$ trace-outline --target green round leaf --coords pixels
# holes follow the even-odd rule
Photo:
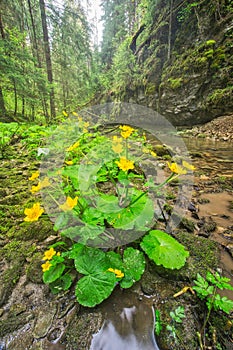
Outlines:
[[[136,281],[140,280],[141,276],[143,273],[145,269],[145,261],[144,254],[138,250],[131,247],[129,247],[124,251],[123,260],[123,268],[124,276],[122,280],[120,282],[121,287],[124,288],[130,288]]]
[[[166,268],[173,269],[178,269],[185,265],[186,259],[189,255],[189,252],[185,250],[184,246],[178,242],[172,237],[166,233],[162,231],[158,230],[152,230],[149,234],[144,237],[141,243],[141,246],[148,256],[151,259],[158,265],[162,265]]]
[[[53,266],[51,266],[48,271],[44,272],[43,276],[43,280],[45,284],[51,283],[58,279],[62,274],[65,269],[65,265],[61,263],[60,263]]]
[[[50,284],[50,288],[53,294],[56,294],[62,291],[63,289],[64,291],[68,290],[72,283],[72,279],[70,275],[69,274],[65,274],[55,281]]]
[[[76,257],[74,261],[77,271],[85,275],[93,274],[91,275],[93,275],[100,272],[105,271],[109,268],[107,260],[104,252],[99,249],[95,248],[90,248],[86,247],[82,250],[81,254]]]
[[[81,305],[89,307],[93,307],[98,304],[99,304],[104,300],[109,297],[112,292],[114,288],[116,283],[116,279],[115,274],[107,271],[103,271],[93,275],[83,276],[78,282],[76,286],[75,293],[78,301]]]
[[[123,269],[123,264],[122,260],[121,255],[112,251],[110,251],[106,253],[106,256],[109,262],[109,268],[111,268],[121,270]]]

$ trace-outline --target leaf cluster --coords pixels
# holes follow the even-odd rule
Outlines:
[[[194,282],[193,290],[196,290],[197,295],[200,299],[205,300],[207,306],[210,311],[213,307],[216,310],[221,310],[228,314],[233,310],[233,301],[224,296],[223,298],[217,293],[217,289],[224,289],[233,290],[233,287],[228,283],[230,279],[222,276],[216,271],[213,275],[209,270],[206,274],[206,278],[202,277],[198,272],[197,278]]]

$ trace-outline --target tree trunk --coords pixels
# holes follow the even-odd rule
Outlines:
[[[7,114],[5,106],[4,98],[2,88],[0,85],[0,113],[2,117],[5,117]],[[2,21],[1,12],[0,13],[0,31],[2,40],[5,40],[5,34],[3,25]]]
[[[32,32],[31,38],[33,50],[32,49],[33,55],[33,56],[37,62],[36,66],[40,69],[42,69],[42,63],[39,51],[39,47],[37,38],[37,34],[36,29],[35,22],[33,14],[31,0],[28,0],[28,7],[30,16]],[[44,114],[47,120],[49,119],[49,115],[46,100],[46,95],[44,86],[40,82],[40,85],[38,82],[38,88],[40,95],[40,97],[42,104]],[[33,112],[34,110],[34,105],[32,108]],[[33,118],[34,120],[34,115]]]
[[[41,15],[42,26],[43,32],[43,36],[45,55],[48,81],[50,85],[50,112],[52,120],[56,116],[55,109],[54,93],[53,82],[53,77],[52,66],[50,49],[47,22],[45,10],[45,4],[44,0],[39,0]]]
[[[0,117],[3,117],[3,121],[6,116],[7,115],[5,106],[3,94],[1,86],[0,87]]]
[[[15,79],[13,79],[13,83],[14,95],[14,117],[16,117],[17,113],[18,105],[17,90]]]

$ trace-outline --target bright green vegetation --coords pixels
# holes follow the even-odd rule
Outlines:
[[[198,272],[197,278],[194,282],[193,290],[195,290],[198,296],[201,300],[205,301],[208,311],[206,316],[200,333],[197,334],[201,348],[203,349],[203,343],[205,343],[205,330],[210,318],[211,312],[215,310],[221,310],[228,314],[232,311],[233,307],[233,301],[229,299],[225,296],[221,297],[217,292],[217,289],[224,290],[222,289],[233,290],[233,287],[229,283],[230,279],[222,276],[216,271],[214,274],[209,271],[207,271],[205,279]]]
[[[233,301],[228,299],[227,297],[221,297],[217,292],[217,288],[222,290],[224,289],[233,290],[233,287],[229,283],[230,279],[222,276],[216,271],[214,275],[210,272],[207,272],[206,277],[207,278],[203,278],[199,273],[197,276],[197,280],[194,280],[195,285],[193,288],[196,292],[199,298],[206,301],[206,303],[209,313],[212,309],[217,310],[219,309],[229,314],[233,307]]]
[[[183,319],[185,318],[184,307],[182,306],[178,306],[175,310],[170,312],[171,323],[166,326],[166,329],[171,332],[171,334],[176,341],[177,338],[175,324],[178,323],[182,323]]]
[[[73,270],[82,275],[76,285],[76,297],[81,305],[92,307],[100,303],[109,296],[118,283],[123,288],[129,288],[140,279],[145,269],[145,255],[157,264],[169,269],[180,269],[185,263],[189,253],[177,240],[165,232],[153,229],[156,223],[154,216],[154,204],[149,195],[149,190],[157,193],[166,185],[180,175],[191,171],[192,165],[186,162],[180,165],[173,162],[168,164],[172,174],[161,184],[155,184],[153,179],[146,181],[138,163],[146,159],[156,157],[156,154],[138,130],[126,125],[117,127],[113,133],[108,133],[108,137],[100,135],[98,129],[83,122],[79,117],[79,127],[82,132],[76,132],[80,137],[66,149],[65,165],[60,169],[47,170],[47,176],[39,180],[38,185],[32,185],[32,193],[42,190],[44,198],[51,202],[54,211],[54,204],[57,212],[54,229],[60,233],[62,240],[50,246],[49,250],[45,252],[43,268],[43,281],[50,286],[54,293],[69,289],[73,281]],[[25,209],[26,216],[25,221],[37,221],[43,210],[38,202],[30,208]],[[137,156],[130,153],[135,141],[139,150],[141,146],[142,156]],[[61,191],[66,195],[65,203],[60,201]],[[34,173],[31,178],[32,182],[37,179],[39,173]],[[95,247],[112,248],[107,251]],[[133,241],[133,246],[124,246]],[[58,173],[62,176],[59,182]],[[137,241],[137,249],[134,242]]]

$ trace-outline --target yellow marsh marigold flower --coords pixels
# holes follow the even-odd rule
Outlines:
[[[41,181],[39,182],[39,186],[40,184],[41,189],[47,187],[51,185],[49,181],[49,179],[50,178],[46,177]]]
[[[45,263],[41,265],[43,273],[44,272],[45,272],[49,270],[52,265],[49,261],[46,261]]]
[[[142,148],[142,152],[146,154],[150,153],[150,150],[148,148],[144,147]]]
[[[114,144],[113,143],[112,148],[115,153],[122,153],[123,149],[123,148],[122,144],[118,143],[119,144]]]
[[[71,210],[76,206],[78,201],[78,197],[77,196],[73,199],[69,196],[68,196],[65,203],[61,205],[59,205],[59,208],[65,211],[70,210]]]
[[[38,178],[39,176],[39,171],[37,170],[36,172],[32,173],[31,177],[29,177],[29,180],[32,181]]]
[[[120,161],[116,161],[116,163],[121,170],[126,171],[132,169],[134,169],[134,162],[129,160],[124,157],[120,158]]]
[[[24,219],[24,221],[30,222],[37,221],[40,216],[41,216],[44,211],[44,209],[40,207],[40,203],[38,202],[31,207],[32,208],[27,208],[24,210],[24,214],[27,216]]]
[[[78,117],[78,112],[77,114],[74,110],[72,113],[72,114],[77,117]]]
[[[129,126],[125,125],[118,127],[122,130],[121,132],[121,136],[125,139],[127,139],[132,133],[135,129]]]
[[[180,175],[188,173],[186,172],[188,171],[181,166],[176,163],[171,163],[167,162],[169,168],[172,172]]]
[[[31,193],[35,193],[41,190],[41,186],[39,182],[38,185],[34,186],[31,187],[30,191]]]
[[[44,256],[42,260],[51,260],[54,255],[56,255],[56,252],[52,246],[50,249],[44,252]]]
[[[124,277],[124,273],[117,269],[109,268],[107,271],[115,273],[116,277],[119,278],[123,278]]]
[[[73,161],[72,160],[70,161],[66,161],[64,162],[68,165],[73,165]]]
[[[157,154],[153,151],[150,152],[150,153],[153,157],[157,157]]]
[[[67,148],[67,151],[72,151],[76,149],[78,146],[79,148],[80,142],[78,141],[74,143],[74,144]]]
[[[184,160],[182,162],[183,167],[187,169],[192,171],[195,170],[195,166],[193,166],[193,165],[189,163]]]
[[[38,185],[34,186],[33,185],[30,191],[31,193],[35,193],[39,191],[43,188],[47,187],[51,185],[49,181],[49,179],[50,178],[46,177],[41,181],[39,181]]]
[[[115,135],[113,137],[113,143],[115,144],[122,143],[122,138]]]
[[[66,117],[68,117],[68,115],[66,111],[62,111],[63,115]]]

